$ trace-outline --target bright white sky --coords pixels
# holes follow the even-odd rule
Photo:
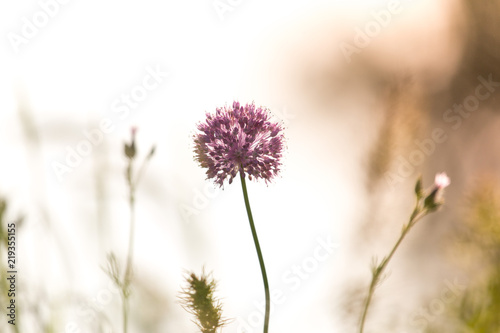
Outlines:
[[[29,218],[19,251],[25,254],[24,285],[31,285],[37,275],[53,272],[59,279],[40,277],[35,285],[49,294],[55,307],[66,292],[81,291],[81,297],[92,297],[108,284],[99,267],[104,265],[104,254],[112,249],[120,253],[127,235],[128,218],[123,177],[122,141],[128,138],[130,125],[139,126],[138,138],[142,155],[153,142],[158,148],[144,179],[144,192],[138,194],[138,229],[136,250],[137,266],[143,269],[153,285],[164,286],[168,297],[174,297],[181,281],[183,269],[199,271],[203,264],[218,277],[229,317],[247,318],[256,310],[252,300],[263,299],[262,285],[238,182],[215,196],[190,225],[179,215],[179,208],[196,200],[196,191],[205,191],[204,174],[191,159],[190,138],[195,123],[203,118],[204,112],[236,99],[272,106],[282,115],[288,109],[294,117],[289,121],[288,165],[277,183],[267,187],[262,184],[250,185],[250,194],[272,286],[285,291],[287,300],[277,308],[271,324],[277,332],[342,332],[331,315],[332,282],[340,273],[334,256],[304,279],[300,288],[292,291],[283,276],[292,266],[310,258],[319,244],[317,239],[330,237],[342,245],[341,222],[355,220],[358,214],[362,183],[358,178],[360,148],[331,148],[345,157],[333,165],[307,144],[315,132],[333,133],[342,141],[351,132],[339,124],[337,129],[307,115],[307,111],[294,109],[285,101],[270,97],[265,77],[272,58],[280,52],[280,45],[272,45],[270,36],[287,38],[287,30],[296,31],[303,25],[314,24],[316,15],[330,13],[334,22],[364,21],[372,8],[384,8],[385,1],[284,1],[241,0],[220,17],[210,1],[120,1],[72,0],[60,5],[46,25],[16,50],[9,40],[9,33],[21,34],[24,16],[30,20],[40,12],[43,1],[4,1],[0,6],[1,38],[0,47],[0,151],[2,155],[0,194],[12,201],[12,216],[25,211]],[[95,129],[103,118],[109,118],[116,127],[105,138],[105,142],[59,183],[52,167],[54,161],[64,162],[67,146],[74,148],[84,137],[83,131]],[[140,85],[150,69],[169,73],[129,114],[120,119],[113,111],[114,102]],[[94,179],[96,170],[106,170],[108,217],[112,222],[105,228],[112,237],[99,243],[97,234]],[[41,155],[32,154],[27,146],[18,114],[18,102],[24,97],[42,139]],[[177,317],[164,328],[169,331],[194,332],[186,313],[177,307],[169,309]],[[46,232],[38,205],[47,205],[57,237]],[[61,247],[70,259],[70,273],[66,272]],[[225,332],[236,332],[237,320]],[[104,158],[105,164],[96,166],[97,157]],[[68,313],[65,321],[75,317]]]

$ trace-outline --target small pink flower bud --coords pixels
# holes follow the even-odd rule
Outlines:
[[[126,157],[130,159],[132,159],[134,158],[136,153],[135,142],[135,138],[137,130],[137,127],[133,126],[132,128],[131,126],[131,140],[130,144],[124,144],[124,152]]]
[[[438,208],[443,204],[443,196],[444,188],[450,185],[450,180],[448,176],[444,172],[442,173],[436,174],[435,178],[435,182],[433,187],[429,195],[425,198],[424,202],[424,206],[430,211],[434,211]]]
[[[450,185],[450,180],[448,176],[447,176],[445,172],[441,173],[436,174],[435,179],[435,187],[438,189],[443,189]]]

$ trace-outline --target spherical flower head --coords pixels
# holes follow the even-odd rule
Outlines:
[[[194,135],[194,146],[195,158],[202,168],[207,168],[207,179],[214,179],[215,183],[222,187],[225,179],[229,177],[229,185],[233,179],[240,171],[252,178],[263,179],[268,182],[278,175],[280,171],[282,152],[284,145],[284,137],[282,124],[271,121],[271,114],[267,108],[256,107],[254,103],[242,105],[235,101],[231,107],[217,108],[215,114],[206,113],[206,121],[198,124],[197,128],[199,132]]]

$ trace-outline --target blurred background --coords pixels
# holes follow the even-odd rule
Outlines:
[[[99,1],[25,0],[0,4],[2,34],[0,71],[0,217],[4,232],[8,223],[17,222],[17,331],[3,319],[0,323],[1,332],[121,332],[120,295],[105,272],[107,254],[113,252],[123,265],[126,259],[130,215],[123,144],[130,140],[130,127],[137,126],[138,161],[145,158],[153,144],[157,150],[147,165],[137,189],[133,287],[130,318],[131,332],[198,332],[177,299],[187,272],[213,272],[226,317],[232,319],[223,332],[261,332],[264,294],[258,262],[248,224],[239,181],[218,191],[192,159],[192,134],[206,113],[235,100],[267,106],[286,127],[287,146],[281,175],[273,184],[249,183],[249,194],[274,298],[270,329],[275,332],[356,332],[362,305],[370,280],[370,263],[390,252],[413,208],[415,179],[422,173],[425,187],[432,185],[436,173],[446,171],[452,180],[442,209],[417,223],[391,262],[386,279],[377,291],[366,324],[366,332],[500,332],[500,188],[500,119],[498,115],[500,83],[500,1],[445,0],[383,1],[263,1],[259,0],[171,1]],[[2,278],[6,272],[6,251],[2,251]],[[1,304],[9,300],[3,290]]]

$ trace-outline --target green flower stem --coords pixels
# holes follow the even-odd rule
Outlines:
[[[389,262],[398,248],[402,241],[406,235],[415,224],[418,220],[427,214],[427,210],[421,207],[417,201],[417,205],[414,210],[411,216],[408,224],[404,226],[400,237],[392,249],[388,256],[383,259],[379,265],[373,268],[372,277],[372,281],[371,281],[362,316],[360,326],[360,333],[363,333],[364,329],[364,326],[367,314],[373,295],[383,273]]]
[[[130,284],[132,276],[133,254],[134,244],[135,222],[135,197],[134,193],[136,188],[130,183],[130,195],[129,199],[130,213],[130,221],[129,240],[127,260],[124,282],[127,287]]]
[[[134,206],[135,208],[133,196],[131,196],[130,203],[130,215],[131,213],[130,221],[129,242],[127,259],[124,278],[122,294],[123,302],[123,329],[124,333],[128,333],[128,322],[129,304],[128,299],[130,295],[130,286],[132,278],[133,253],[134,243],[135,221]]]
[[[265,311],[264,329],[264,333],[268,333],[269,320],[270,308],[270,294],[268,281],[263,257],[259,243],[255,226],[254,224],[250,206],[245,179],[244,172],[240,170],[240,176],[244,198],[248,217],[258,257],[263,279],[264,284],[266,304]]]
[[[123,332],[126,333],[128,332],[128,322],[129,304],[128,299],[130,295],[130,286],[132,278],[133,256],[134,243],[135,223],[135,187],[136,183],[133,182],[132,177],[132,165],[134,161],[130,160],[127,170],[127,180],[129,187],[129,197],[130,219],[130,226],[129,235],[128,250],[126,266],[123,280],[122,289],[122,300],[123,322]]]

